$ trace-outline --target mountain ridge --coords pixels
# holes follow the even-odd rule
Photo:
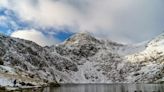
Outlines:
[[[19,82],[29,82],[35,85],[40,85],[52,82],[57,83],[156,83],[164,81],[164,74],[163,70],[164,65],[163,60],[164,62],[164,44],[158,44],[158,37],[162,43],[161,35],[145,44],[137,45],[125,45],[110,41],[98,39],[91,35],[87,33],[77,33],[69,38],[61,44],[50,46],[42,47],[31,41],[0,35],[0,71],[1,73],[0,77],[8,80],[7,84],[0,83],[0,85],[6,86],[7,85],[11,85],[13,80],[20,77]],[[15,75],[16,78],[11,78],[10,76],[6,79],[5,75]],[[157,44],[156,46],[152,45],[153,44]],[[25,80],[26,77],[29,80]],[[11,69],[5,67],[10,67]]]

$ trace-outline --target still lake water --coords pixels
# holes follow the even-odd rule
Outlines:
[[[51,87],[36,89],[27,89],[16,91],[10,91],[13,92],[164,92],[164,84],[75,84],[77,85],[73,84],[64,84],[66,85],[62,85],[59,87]],[[5,91],[0,91],[1,92],[7,92]]]
[[[80,84],[76,85],[68,84],[67,85],[63,85],[60,87],[52,87],[46,88],[42,91],[45,92],[164,92],[164,84],[86,84],[84,85]]]

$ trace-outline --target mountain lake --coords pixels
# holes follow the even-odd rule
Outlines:
[[[63,84],[59,87],[53,87],[39,88],[35,89],[37,88],[29,89],[24,89],[13,91],[6,91],[0,90],[0,92],[164,92],[164,84]]]

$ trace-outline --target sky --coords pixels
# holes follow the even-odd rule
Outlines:
[[[51,45],[59,43],[63,41],[72,35],[76,33],[86,31],[101,39],[107,39],[119,42],[128,44],[137,43],[151,39],[163,32],[164,32],[164,0],[0,0],[0,33],[14,37],[20,38],[33,41],[42,46]]]

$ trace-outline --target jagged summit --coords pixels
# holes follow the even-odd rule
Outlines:
[[[74,35],[67,39],[64,43],[64,45],[71,45],[84,44],[93,44],[100,43],[100,41],[93,36],[92,37],[91,33],[87,32],[81,32],[79,33],[78,33]]]
[[[101,48],[101,41],[97,39],[89,33],[87,32],[82,32],[78,33],[74,35],[67,39],[64,43],[59,45],[55,47],[57,52],[58,53],[62,55],[75,55],[77,57],[78,55],[79,59],[81,57],[85,57],[92,56],[97,53],[100,46]]]

